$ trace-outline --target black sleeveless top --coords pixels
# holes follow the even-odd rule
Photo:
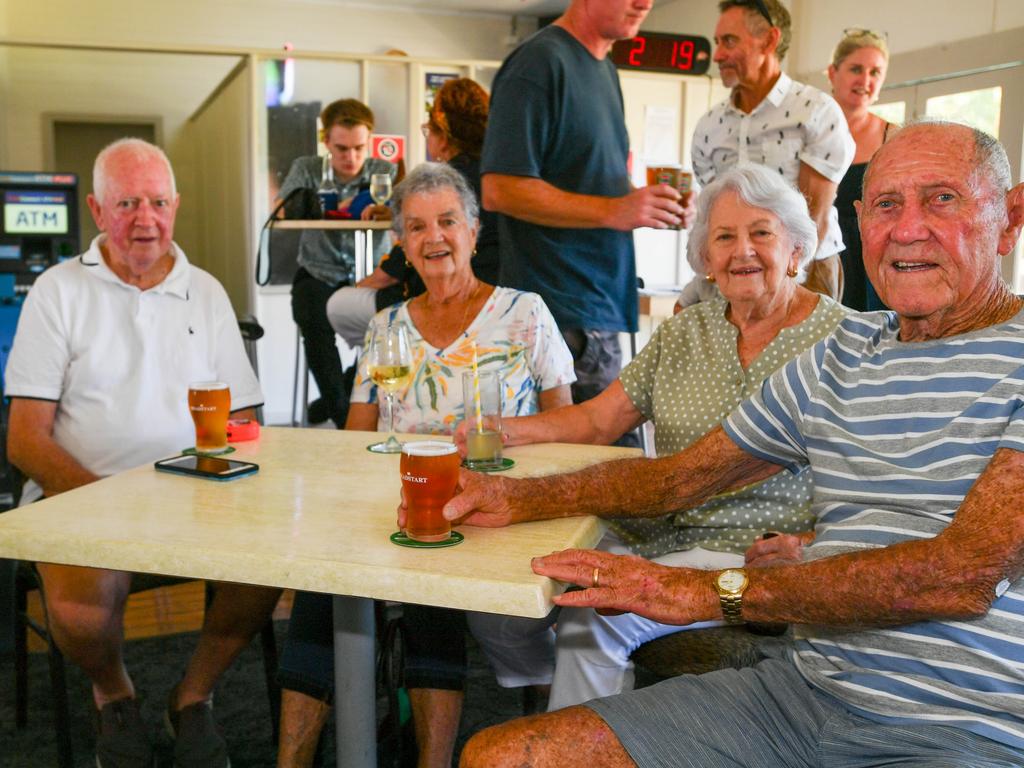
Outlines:
[[[887,309],[878,296],[866,275],[862,257],[862,245],[854,203],[861,198],[863,182],[868,163],[852,164],[838,186],[835,202],[845,250],[840,254],[844,275],[843,304],[858,311],[870,311]],[[883,136],[884,141],[892,124],[887,122]]]

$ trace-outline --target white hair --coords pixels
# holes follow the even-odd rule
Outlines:
[[[725,192],[733,190],[746,205],[769,211],[778,218],[794,247],[800,250],[799,263],[801,267],[814,257],[818,243],[816,225],[810,216],[805,198],[777,173],[763,166],[750,164],[736,167],[728,170],[703,189],[698,197],[695,223],[691,226],[687,244],[687,260],[698,275],[705,273],[710,213],[716,201]]]
[[[97,156],[93,168],[93,194],[96,199],[102,201],[107,190],[108,184],[108,164],[113,155],[126,154],[139,161],[154,158],[159,159],[165,165],[170,180],[171,192],[172,197],[176,196],[176,184],[173,169],[169,160],[162,149],[144,140],[132,137],[127,137],[114,141],[103,148]]]

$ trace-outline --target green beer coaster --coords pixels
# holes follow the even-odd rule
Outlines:
[[[501,472],[509,469],[515,466],[514,460],[510,458],[504,457],[502,460],[500,465],[495,467],[475,467],[471,466],[464,460],[461,466],[474,471],[487,473],[494,472]]]
[[[235,447],[228,446],[226,450],[214,453],[198,452],[195,447],[186,448],[182,450],[182,455],[195,455],[215,458],[225,456],[236,451]]]
[[[426,542],[414,540],[409,538],[404,531],[399,530],[393,533],[389,537],[392,543],[401,546],[416,548],[440,548],[453,546],[459,544],[464,540],[464,536],[460,533],[453,530],[449,538],[444,540],[432,542]]]

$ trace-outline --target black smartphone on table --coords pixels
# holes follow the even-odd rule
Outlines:
[[[207,456],[186,454],[157,461],[154,465],[156,470],[205,478],[222,481],[230,480],[256,473],[259,468],[257,464],[243,461]]]

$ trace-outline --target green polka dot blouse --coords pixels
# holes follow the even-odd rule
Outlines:
[[[711,300],[690,307],[661,324],[639,355],[621,372],[620,379],[635,407],[655,424],[655,448],[660,457],[679,452],[720,423],[739,403],[754,393],[771,373],[831,332],[850,310],[823,295],[811,315],[798,325],[782,329],[746,370],[742,369],[737,352],[738,329],[726,319],[727,302],[720,295]],[[795,532],[812,529],[810,472],[806,470],[796,477],[783,471],[762,482],[711,499],[698,508],[653,519],[616,520],[612,525],[620,537],[640,555],[649,558],[696,547],[742,554],[759,534],[767,530]]]

